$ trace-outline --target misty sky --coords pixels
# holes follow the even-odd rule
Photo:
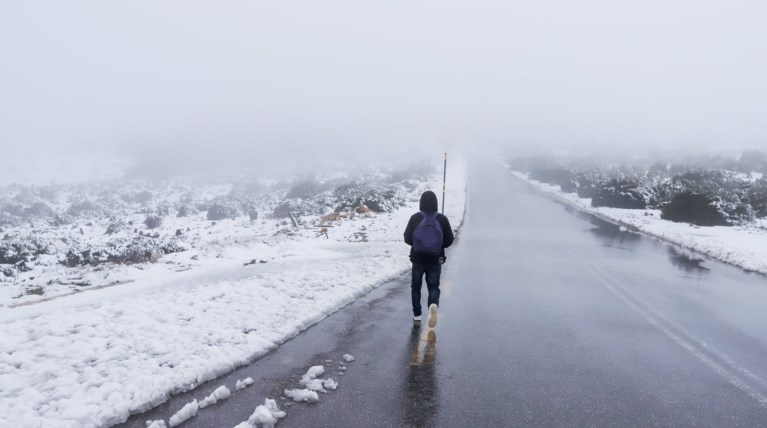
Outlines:
[[[456,144],[585,145],[767,146],[767,7],[763,1],[564,1],[377,1],[180,1],[4,1],[0,6],[0,143],[5,148],[146,148],[160,146],[172,151],[188,147],[204,154],[210,150],[247,148],[289,154],[310,147],[313,153],[336,151],[387,151],[412,145],[446,147]]]

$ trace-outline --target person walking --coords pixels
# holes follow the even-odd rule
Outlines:
[[[432,327],[436,326],[440,294],[440,283],[441,269],[446,260],[445,249],[451,246],[454,240],[453,232],[447,217],[438,212],[438,200],[436,194],[431,191],[427,191],[422,194],[420,201],[420,211],[411,217],[404,233],[404,241],[411,247],[410,258],[412,265],[412,273],[411,292],[414,322],[420,322],[422,318],[421,295],[423,280],[425,275],[428,292],[427,302],[429,311],[428,326]]]

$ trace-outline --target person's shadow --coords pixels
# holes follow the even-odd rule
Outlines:
[[[429,330],[423,338],[420,325],[414,325],[410,337],[409,355],[405,386],[405,392],[403,396],[405,413],[404,418],[406,427],[420,427],[435,426],[435,417],[438,412],[439,398],[435,371],[437,335],[433,330]]]

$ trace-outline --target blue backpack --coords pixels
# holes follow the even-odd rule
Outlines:
[[[413,233],[413,248],[415,253],[427,255],[440,255],[443,247],[444,237],[443,231],[441,225],[437,219],[438,213],[428,214],[421,211],[423,218]]]

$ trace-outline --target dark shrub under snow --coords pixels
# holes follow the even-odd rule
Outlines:
[[[144,222],[147,228],[151,229],[155,229],[161,226],[163,221],[162,217],[161,217],[157,215],[150,215],[148,216],[147,216]]]
[[[610,207],[632,209],[643,209],[647,208],[648,202],[646,196],[639,188],[638,183],[630,181],[613,179],[609,182],[597,188],[592,199],[592,206],[599,207],[601,206]]]
[[[207,214],[207,219],[209,220],[216,221],[226,219],[233,219],[241,215],[241,210],[239,204],[235,202],[227,200],[223,200],[215,203],[209,207]]]
[[[661,217],[663,219],[678,222],[685,222],[697,225],[704,226],[728,225],[724,216],[715,205],[715,201],[709,196],[688,191],[684,191],[675,195],[670,202],[663,207]]]

